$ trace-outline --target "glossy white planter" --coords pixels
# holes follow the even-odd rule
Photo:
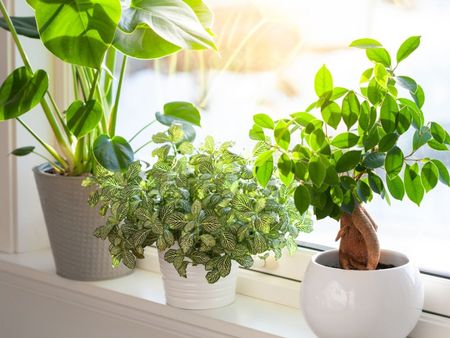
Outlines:
[[[187,269],[187,278],[180,277],[173,265],[164,260],[164,252],[159,252],[159,256],[160,270],[163,278],[166,301],[167,304],[175,307],[186,309],[206,309],[222,307],[231,303],[235,300],[237,276],[238,264],[233,261],[230,274],[225,278],[220,278],[215,284],[209,284],[205,278],[206,272],[202,265],[193,266],[189,265]]]
[[[314,256],[306,271],[301,292],[301,307],[308,324],[319,338],[404,338],[410,333],[418,321],[423,305],[424,293],[419,271],[404,254],[382,249],[380,263],[396,265],[394,268],[372,271],[349,271],[333,268],[329,266],[338,266],[338,250],[331,250]]]

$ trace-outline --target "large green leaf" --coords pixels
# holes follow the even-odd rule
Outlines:
[[[27,112],[37,105],[43,98],[48,88],[48,78],[46,72],[42,70],[38,70],[33,74],[24,67],[20,67],[13,71],[5,80],[0,88],[0,121],[16,118]]]
[[[131,147],[125,139],[119,136],[115,136],[112,138],[106,135],[100,135],[95,141],[93,147],[93,152],[98,162],[105,168],[112,171],[123,171],[127,169],[130,164],[134,161],[134,153]]]
[[[206,17],[201,13],[203,7],[193,1],[187,3],[181,0],[132,0],[128,7],[124,8],[122,15],[114,41],[114,46],[125,54],[135,57],[148,59],[159,58],[177,52],[183,48],[196,50],[209,48],[216,49],[212,36],[205,29],[199,19],[203,21],[207,21]],[[197,16],[194,10],[198,10]]]
[[[353,133],[349,132],[345,132],[340,134],[339,134],[334,137],[331,142],[331,145],[335,146],[335,147],[343,149],[350,148],[354,146],[358,143],[359,139],[359,136]]]
[[[398,106],[394,98],[390,95],[386,95],[381,107],[380,112],[380,118],[383,128],[387,133],[391,133],[395,130],[398,111]]]
[[[350,91],[344,98],[342,102],[342,117],[348,129],[349,129],[358,121],[358,117],[360,112],[360,104],[354,92]]]
[[[345,172],[355,168],[356,166],[360,161],[362,152],[358,150],[358,151],[354,150],[356,151],[349,151],[343,154],[338,160],[336,164],[336,171],[339,173]]]
[[[28,17],[16,17],[12,16],[11,19],[16,31],[20,35],[22,35],[30,38],[39,39],[40,37],[37,29],[35,17],[34,16]],[[0,27],[1,27],[9,31],[9,28],[4,18],[0,18]]]
[[[269,150],[259,155],[255,161],[255,175],[259,183],[264,187],[268,184],[272,175],[274,166],[273,165],[273,150]]]
[[[213,25],[214,17],[213,13],[212,12],[205,2],[201,0],[183,0],[194,12],[201,23],[206,29],[211,29]]]
[[[301,185],[299,185],[296,189],[294,195],[295,206],[301,214],[305,213],[308,209],[310,205],[311,201],[311,199],[309,191],[305,186]]]
[[[330,72],[324,64],[317,73],[315,77],[315,81],[314,85],[315,87],[315,91],[318,97],[321,97],[327,95],[328,97],[331,96],[333,89],[333,83],[332,76]]]
[[[66,112],[67,125],[70,131],[78,138],[79,138],[87,134],[91,131],[96,128],[102,117],[103,113],[101,105],[95,100],[91,100],[85,103],[81,101],[77,100],[71,104]]]
[[[406,58],[416,49],[417,49],[420,44],[420,36],[412,36],[404,41],[400,47],[397,53],[397,62],[400,62]]]
[[[46,47],[54,54],[61,59],[67,62],[95,68],[100,68],[105,53],[112,41],[121,15],[121,7],[119,1],[104,0],[60,0],[56,1],[46,0],[37,0],[35,7],[36,19],[41,39]]]
[[[399,174],[403,166],[404,161],[404,157],[403,153],[400,148],[396,147],[393,147],[387,154],[385,160],[385,169],[387,174],[392,178]]]
[[[419,173],[419,168],[417,162],[411,166],[406,165],[404,176],[405,191],[409,199],[415,203],[419,206],[424,196],[424,188],[422,184],[421,177]]]
[[[196,107],[192,103],[186,102],[172,102],[164,104],[164,115],[173,117],[173,118],[187,122],[195,125],[200,126],[201,118],[200,113]]]

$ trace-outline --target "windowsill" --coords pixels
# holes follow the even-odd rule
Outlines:
[[[158,273],[137,269],[130,275],[117,279],[95,282],[80,282],[68,280],[55,275],[54,264],[50,249],[23,254],[0,254],[0,282],[4,282],[8,276],[13,276],[19,280],[36,283],[37,292],[46,294],[47,289],[49,298],[53,296],[56,288],[71,301],[72,295],[76,296],[78,302],[91,307],[99,300],[109,303],[116,306],[109,306],[105,309],[123,317],[127,317],[131,320],[136,320],[133,315],[137,311],[145,315],[140,319],[145,321],[156,316],[165,321],[169,319],[172,325],[192,325],[211,336],[221,333],[227,336],[252,337],[315,337],[307,325],[299,309],[266,301],[243,295],[238,294],[234,303],[223,308],[208,310],[184,310],[166,306],[161,276]]]

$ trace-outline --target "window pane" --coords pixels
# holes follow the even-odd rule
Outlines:
[[[427,96],[424,110],[427,121],[437,121],[450,130],[450,115],[448,111],[450,104],[450,44],[447,40],[450,32],[450,2],[435,0],[371,0],[335,1],[266,0],[244,1],[217,0],[209,2],[216,15],[215,29],[220,54],[189,52],[154,62],[132,61],[124,91],[119,124],[122,134],[130,136],[153,118],[153,113],[162,107],[164,102],[176,100],[188,100],[196,103],[204,109],[199,140],[209,134],[220,140],[235,140],[238,148],[250,152],[254,143],[248,139],[248,131],[252,124],[252,114],[267,113],[276,118],[305,109],[315,98],[313,83],[316,71],[324,64],[332,71],[335,85],[357,89],[360,73],[370,66],[362,51],[346,48],[356,38],[370,36],[382,42],[395,58],[396,48],[403,40],[412,35],[422,35],[421,47],[396,70],[398,75],[412,75],[423,87]],[[420,209],[408,201],[392,201],[391,208],[377,196],[367,208],[378,223],[381,245],[408,253],[425,269],[450,274],[450,243],[449,190],[441,185],[425,197]],[[316,222],[314,233],[301,236],[300,240],[332,246],[339,224],[330,220]],[[429,151],[422,156],[437,156],[450,168],[450,154]],[[152,130],[142,135],[133,144],[135,148],[146,142]],[[150,151],[142,150],[139,155],[148,159]]]

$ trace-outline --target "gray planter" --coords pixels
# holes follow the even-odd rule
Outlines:
[[[46,163],[33,169],[42,207],[56,267],[57,274],[63,277],[76,280],[90,281],[108,279],[126,275],[132,271],[121,264],[118,268],[113,268],[107,242],[97,238],[93,234],[95,229],[105,223],[105,219],[100,216],[97,208],[90,208],[87,203],[88,197],[93,188],[85,188],[80,185],[85,177],[69,177],[51,174],[47,172],[50,168]]]

